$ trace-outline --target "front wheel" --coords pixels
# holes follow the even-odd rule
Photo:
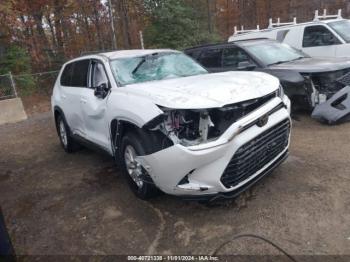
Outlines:
[[[75,140],[71,137],[70,130],[64,118],[60,115],[59,115],[56,120],[56,125],[59,138],[62,146],[64,150],[68,153],[72,153],[78,150],[79,146]]]
[[[121,145],[121,154],[123,169],[127,179],[130,187],[136,196],[144,200],[154,197],[159,194],[159,191],[154,184],[152,179],[147,172],[142,166],[140,162],[136,159],[139,156],[145,155],[145,151],[138,136],[133,133],[128,133],[123,137]]]

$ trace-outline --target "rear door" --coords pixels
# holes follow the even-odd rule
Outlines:
[[[90,66],[89,75],[89,79],[88,88],[84,89],[84,90],[81,96],[81,108],[84,119],[84,132],[86,135],[86,139],[100,146],[104,149],[110,151],[110,145],[108,123],[106,118],[107,102],[109,92],[107,90],[105,96],[95,95],[95,89],[102,85],[106,85],[106,87],[110,88],[110,82],[105,69],[103,62],[98,60],[92,60]]]
[[[302,51],[311,56],[312,57],[335,57],[336,55],[337,46],[341,44],[341,42],[336,35],[333,34],[326,26],[322,25],[315,25],[311,26],[305,26],[304,31],[302,45]]]
[[[84,137],[84,130],[83,118],[80,105],[81,94],[83,90],[87,88],[88,71],[90,60],[80,60],[66,65],[61,77],[61,91],[60,95],[61,97],[62,105],[66,120],[73,134],[77,134]]]

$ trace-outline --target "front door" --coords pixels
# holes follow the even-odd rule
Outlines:
[[[86,139],[100,146],[109,151],[111,151],[110,137],[109,134],[110,133],[108,128],[109,124],[106,118],[107,104],[108,96],[109,92],[107,90],[105,96],[95,95],[95,89],[103,85],[110,88],[110,83],[105,70],[103,63],[94,59],[91,63],[90,68],[89,88],[85,89],[81,97],[81,102],[84,119],[84,131],[86,134]]]
[[[341,43],[337,36],[332,33],[329,29],[322,25],[316,25],[314,26],[309,26],[305,27],[304,31],[303,40],[302,44],[303,48],[302,50],[307,54],[312,57],[335,57],[337,48]]]
[[[222,67],[222,71],[249,71],[254,70],[257,66],[255,63],[245,51],[237,47],[228,47],[230,48],[225,48],[223,51]]]
[[[198,59],[198,60],[208,71],[212,73],[221,72],[222,70],[222,49],[218,48],[213,48],[215,49],[206,49],[203,51]]]

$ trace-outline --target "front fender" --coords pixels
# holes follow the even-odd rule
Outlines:
[[[305,88],[307,83],[306,82],[303,76],[298,72],[291,70],[287,70],[267,69],[263,69],[263,72],[270,74],[278,78],[280,81],[284,89],[286,94],[290,97],[292,97],[296,95],[307,95],[306,91],[307,91]]]
[[[107,103],[108,107],[109,121],[116,119],[126,121],[132,123],[141,128],[147,123],[158,116],[164,113],[156,104],[145,98],[126,93],[118,92],[118,90],[115,91],[113,90],[110,95]]]
[[[303,84],[305,80],[303,76],[300,73],[293,70],[287,70],[269,69],[262,69],[261,72],[263,72],[267,73],[276,77],[282,82],[287,82],[291,84],[298,85]]]

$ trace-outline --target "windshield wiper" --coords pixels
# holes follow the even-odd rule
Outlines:
[[[146,57],[142,57],[142,60],[140,61],[132,72],[133,75],[136,73],[143,63],[144,64],[146,61]]]
[[[268,64],[268,66],[281,64],[294,61],[300,60],[306,58],[303,56],[299,56],[301,57],[298,57],[295,59],[284,61],[279,61],[274,63]]]
[[[268,64],[268,66],[282,64],[290,61],[279,61],[274,63]]]
[[[306,58],[303,56],[301,56],[297,58],[290,61],[295,61],[300,60]]]
[[[132,72],[133,75],[137,72],[142,65],[146,62],[147,58],[148,57],[152,56],[156,56],[159,54],[157,53],[153,53],[153,54],[142,57],[142,60],[140,61]]]

